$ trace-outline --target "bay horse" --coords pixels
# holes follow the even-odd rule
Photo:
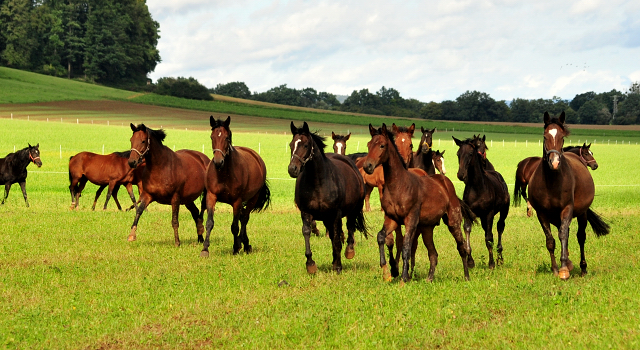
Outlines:
[[[558,118],[551,118],[547,111],[544,115],[544,137],[542,158],[529,180],[529,200],[536,213],[541,226],[546,237],[546,246],[550,255],[553,274],[566,281],[570,276],[573,265],[569,257],[568,245],[569,227],[573,218],[577,218],[578,223],[577,238],[580,247],[581,259],[580,266],[583,277],[587,272],[587,265],[585,257],[584,246],[586,239],[586,227],[588,222],[598,237],[608,234],[610,230],[609,225],[597,214],[590,207],[594,199],[595,187],[591,175],[577,155],[563,151],[564,137],[568,136],[570,132],[565,123],[565,115],[564,110]],[[555,258],[555,240],[551,234],[550,223],[558,228],[558,237],[561,243],[561,266],[559,270]]]
[[[410,277],[408,272],[409,261],[416,235],[420,233],[427,247],[430,261],[429,281],[433,280],[437,261],[437,252],[433,242],[433,230],[442,220],[448,227],[457,244],[457,248],[463,264],[465,280],[469,279],[467,260],[468,253],[466,249],[463,235],[460,227],[464,218],[471,218],[473,214],[465,204],[456,196],[455,189],[451,181],[443,175],[419,176],[409,171],[397,148],[393,134],[387,128],[383,123],[381,128],[375,129],[370,123],[369,127],[372,138],[368,144],[368,154],[365,159],[364,168],[367,173],[373,173],[376,166],[382,165],[385,179],[384,194],[381,202],[385,215],[383,227],[377,235],[380,255],[380,265],[383,270],[383,278],[389,281],[383,244],[387,243],[389,248],[391,267],[391,275],[395,277],[398,273],[397,267],[392,256],[392,249],[386,241],[388,236],[401,225],[405,224],[406,234],[402,249],[403,266],[402,279],[406,282]]]
[[[12,184],[17,183],[20,185],[25,202],[27,207],[29,207],[26,190],[27,167],[30,163],[34,163],[39,168],[43,165],[40,158],[39,143],[35,146],[31,146],[29,143],[27,147],[16,152],[7,154],[4,158],[0,158],[0,183],[5,185],[5,194],[0,204],[3,205],[8,197]]]
[[[302,230],[305,241],[306,268],[308,273],[313,274],[317,272],[317,267],[312,255],[310,246],[311,222],[314,218],[323,222],[329,233],[333,249],[333,270],[337,273],[341,273],[342,269],[341,254],[344,236],[342,226],[342,218],[346,216],[347,220],[346,224],[348,232],[347,245],[344,256],[348,259],[352,259],[355,255],[354,244],[354,233],[357,229],[367,237],[367,230],[363,213],[364,195],[364,183],[353,161],[344,156],[333,153],[325,153],[325,138],[309,130],[308,124],[304,122],[302,127],[297,128],[292,121],[290,126],[293,137],[290,144],[291,157],[287,172],[292,178],[296,178],[295,195],[295,204],[301,210]]]
[[[347,135],[336,135],[332,130],[332,138],[334,141],[333,147],[334,153],[342,155],[346,155],[346,143],[349,139],[351,135],[351,132]]]
[[[117,198],[117,193],[120,186],[124,185],[133,203],[136,208],[136,201],[132,185],[138,185],[139,180],[136,176],[136,169],[132,169],[128,164],[128,160],[131,151],[117,152],[106,155],[102,155],[90,152],[81,152],[69,158],[69,172],[70,190],[72,203],[69,209],[74,210],[79,206],[79,199],[87,181],[99,186],[99,188],[96,193],[92,208],[94,211],[98,199],[104,189],[108,187],[107,197],[104,205],[103,210],[107,210],[107,205],[112,195],[117,206],[118,210],[123,210]]]
[[[172,206],[172,226],[174,230],[174,238],[175,246],[180,246],[178,231],[179,224],[178,219],[179,208],[182,203],[189,210],[196,224],[199,243],[205,242],[202,235],[204,230],[203,221],[204,204],[206,197],[205,184],[206,168],[210,161],[208,157],[201,152],[190,150],[180,150],[175,152],[163,144],[166,134],[164,130],[155,130],[147,127],[143,124],[136,125],[130,124],[133,134],[130,140],[131,144],[131,150],[128,163],[131,168],[135,168],[144,162],[144,169],[140,175],[142,186],[142,191],[134,220],[127,241],[135,241],[138,222],[146,207],[153,202]],[[200,213],[194,201],[203,195],[202,206]]]
[[[413,162],[408,166],[422,169],[426,171],[430,175],[435,175],[435,165],[433,159],[434,153],[432,149],[433,143],[433,134],[436,130],[436,127],[431,130],[421,127],[422,136],[417,149],[413,156]]]
[[[519,206],[521,202],[521,196],[524,198],[527,204],[527,216],[531,217],[533,213],[533,210],[527,197],[526,190],[531,176],[541,161],[541,157],[527,157],[518,164],[516,172],[513,202],[513,206]],[[569,152],[578,155],[583,165],[591,168],[591,170],[595,170],[598,168],[598,164],[594,157],[592,152],[590,149],[591,144],[587,145],[584,142],[582,146],[571,146],[563,147],[563,152]]]
[[[485,233],[485,242],[489,255],[489,269],[495,269],[495,263],[493,253],[494,242],[493,231],[493,222],[495,215],[500,214],[497,224],[498,239],[497,250],[497,260],[500,265],[503,261],[502,235],[505,228],[505,221],[509,213],[510,199],[508,188],[501,174],[493,170],[487,170],[485,135],[482,139],[476,135],[465,140],[453,139],[459,148],[457,155],[459,162],[459,168],[457,174],[458,179],[465,183],[463,200],[480,220],[481,225]],[[474,267],[475,263],[471,254],[470,237],[473,221],[465,219],[464,226],[469,255],[468,260],[469,267]]]
[[[214,226],[214,214],[216,202],[221,202],[231,205],[233,209],[233,220],[231,226],[231,231],[234,237],[233,254],[238,254],[243,245],[245,253],[250,253],[252,249],[247,235],[246,228],[251,212],[259,212],[267,208],[270,203],[270,191],[266,179],[266,166],[261,157],[253,149],[232,145],[232,133],[229,127],[230,123],[230,117],[223,121],[210,116],[211,136],[214,157],[207,167],[205,183],[206,191],[206,207],[208,213],[206,227],[206,236],[201,253],[202,257],[209,257],[210,233]],[[239,230],[238,221],[242,225]]]

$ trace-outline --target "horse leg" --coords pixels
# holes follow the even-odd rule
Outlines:
[[[1,204],[4,204],[8,196],[11,185],[11,183],[7,183],[6,185],[5,183],[5,194],[3,199],[2,200]]]
[[[411,258],[410,275],[413,276],[415,264],[415,257],[418,245],[418,239],[421,234],[421,230],[417,230],[415,236],[414,235],[414,240],[412,244]]]
[[[88,180],[84,175],[79,181],[78,184],[77,190],[75,194],[76,198],[75,199],[75,208],[78,208],[79,206],[79,199],[81,196],[81,194],[85,187]]]
[[[340,274],[342,270],[341,258],[342,244],[342,239],[343,235],[342,226],[341,210],[337,210],[334,218],[331,223],[331,221],[324,221],[325,225],[329,230],[329,235],[332,242],[332,251],[333,261],[332,259],[333,270],[338,274]]]
[[[394,220],[385,215],[385,220],[382,229],[378,232],[377,239],[378,244],[379,248],[380,260],[380,266],[383,271],[383,279],[386,281],[391,281],[392,277],[389,273],[387,269],[387,265],[385,257],[384,246],[388,235],[395,230],[398,225]],[[394,257],[390,255],[390,261]]]
[[[21,188],[24,199],[27,207],[29,207],[29,203],[27,199],[26,186],[26,181],[23,181],[19,183],[19,184]]]
[[[178,230],[179,228],[179,215],[180,201],[180,197],[176,194],[175,193],[171,201],[172,211],[172,225],[174,232],[174,244],[177,248],[178,247],[180,246],[180,242]]]
[[[353,259],[355,255],[354,247],[355,243],[354,234],[356,230],[356,221],[357,215],[348,215],[347,218],[346,224],[348,232],[347,242],[347,246],[345,250],[345,258],[349,259]]]
[[[249,241],[246,228],[248,222],[250,218],[251,211],[254,209],[256,204],[258,200],[258,194],[257,194],[247,202],[244,209],[242,211],[240,218],[241,228],[240,232],[240,236],[244,249],[245,253],[248,254],[252,252],[252,248]]]
[[[563,280],[567,280],[570,276],[570,272],[573,268],[573,265],[569,258],[568,246],[569,226],[571,222],[573,215],[573,207],[569,206],[564,209],[561,213],[561,224],[558,232],[558,236],[561,243],[561,266],[559,272],[559,277]]]
[[[383,192],[383,184],[380,184],[376,187],[378,187],[379,195],[379,199],[382,204]],[[385,211],[384,210],[381,205],[381,211]]]
[[[550,255],[552,271],[555,276],[559,275],[558,274],[558,269],[555,256],[555,240],[551,234],[549,221],[543,215],[538,212],[537,215],[542,228],[546,238],[546,246],[548,250]]]
[[[407,283],[410,279],[409,270],[411,253],[412,251],[412,244],[414,240],[414,237],[416,234],[419,217],[419,212],[420,208],[404,218],[405,229],[405,233],[406,237],[404,240],[402,248],[402,257],[403,263],[402,280]]]
[[[317,224],[315,219],[311,221],[311,226],[312,232],[315,236],[319,237],[320,235],[320,233],[317,227]]]
[[[438,262],[438,254],[434,244],[433,237],[434,226],[427,226],[421,229],[421,233],[423,237],[423,242],[427,248],[430,264],[428,279],[429,282],[433,281],[435,272]]]
[[[527,182],[522,182],[524,183],[520,184],[521,188],[521,191],[520,192],[526,203],[527,207],[527,216],[530,217],[533,215],[533,209],[527,196],[527,192],[526,191],[528,184]]]
[[[460,227],[461,222],[460,207],[457,207],[455,211],[451,205],[444,221],[457,244],[457,249],[461,258],[463,264],[465,280],[469,281],[469,273],[468,271],[469,267],[468,263],[468,259],[470,255],[467,250],[467,243],[465,243],[461,228]],[[470,245],[468,247],[470,250]]]
[[[204,242],[203,234],[204,232],[203,220],[202,217],[200,217],[198,209],[194,202],[190,202],[184,205],[189,210],[196,225],[198,239],[198,243],[200,243]]]
[[[134,241],[138,238],[136,238],[136,233],[138,222],[140,217],[144,211],[147,205],[151,203],[151,199],[147,196],[141,196],[140,199],[141,201],[137,208],[136,213],[133,224],[132,225],[130,234],[128,237],[128,241]]]
[[[502,235],[504,231],[505,227],[505,221],[508,215],[509,209],[508,203],[500,212],[500,216],[497,225],[498,238],[497,253],[498,253],[497,260],[498,265],[503,265],[503,258],[502,251],[503,253],[502,239]]]
[[[582,216],[577,217],[578,224],[577,239],[580,247],[581,257],[580,265],[581,269],[581,276],[585,276],[587,273],[587,266],[584,249],[584,245],[586,240],[586,227],[588,223],[586,213]]]
[[[307,272],[310,274],[315,274],[317,271],[317,267],[314,260],[312,258],[312,253],[310,247],[311,222],[312,218],[313,217],[309,214],[301,211],[301,217],[303,225],[302,229],[302,233],[304,237],[305,241],[305,255],[307,259],[306,264]]]
[[[370,196],[373,190],[373,187],[365,183],[365,211],[369,212],[370,210],[371,212],[370,201]]]
[[[214,217],[215,205],[217,201],[217,197],[215,194],[207,192],[205,196],[206,196],[206,204],[207,212],[206,233],[206,237],[203,243],[203,248],[200,255],[202,257],[208,257],[209,253],[208,249],[210,245],[210,235],[212,230],[214,226]]]
[[[485,243],[488,251],[489,259],[488,267],[491,269],[495,269],[495,263],[493,255],[493,248],[494,242],[492,229],[493,223],[493,218],[494,214],[492,210],[485,216],[481,217],[481,223],[485,232]]]
[[[118,192],[120,188],[120,185],[116,185],[113,190],[113,192],[112,196],[114,200],[119,211],[123,210],[122,209],[122,208],[117,197]],[[106,208],[106,204],[105,202],[105,206]]]
[[[128,208],[127,211],[132,209],[135,208],[137,209],[136,201],[132,186],[132,185],[133,184],[129,183],[125,185],[125,187],[131,199],[133,204],[132,207]]]
[[[402,248],[404,244],[404,238],[400,224],[395,229],[396,253],[394,259],[393,255],[394,239],[393,233],[389,233],[385,239],[385,243],[387,246],[389,255],[390,267],[390,272],[392,277],[399,277],[399,270],[398,268],[401,255]]]
[[[107,206],[108,202],[113,194],[114,188],[115,186],[115,182],[111,182],[110,184],[109,182],[107,196],[103,209],[103,210],[107,210]],[[118,204],[118,208],[121,210],[119,203]]]
[[[234,239],[233,250],[233,255],[237,255],[242,247],[242,243],[239,234],[239,218],[241,214],[242,210],[242,203],[241,198],[232,204],[233,212],[233,217],[231,225],[231,231],[233,235]]]
[[[92,211],[96,210],[95,209],[96,204],[98,199],[103,191],[107,186],[108,185],[101,185],[97,191],[95,197],[92,208]],[[105,210],[106,208],[106,202],[105,204]]]
[[[466,236],[465,248],[467,252],[467,264],[468,268],[474,268],[475,266],[475,262],[472,256],[472,249],[470,243],[470,234],[472,229],[473,223],[473,221],[466,219],[464,219],[464,223],[463,225]]]

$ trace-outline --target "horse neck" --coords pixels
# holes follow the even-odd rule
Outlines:
[[[477,186],[484,186],[484,177],[485,173],[483,168],[479,154],[476,152],[474,152],[472,160],[469,165],[469,167],[467,170],[468,183]]]
[[[29,152],[28,148],[26,148],[16,152],[14,158],[14,164],[17,164],[17,167],[21,169],[25,169],[31,161],[29,156]]]
[[[150,145],[149,143],[150,150],[145,156],[146,168],[147,166],[150,172],[154,167],[161,167],[166,164],[170,162],[173,157],[175,156],[175,152],[174,152],[166,146],[159,142],[154,139],[150,139]]]
[[[391,146],[391,142],[389,142],[390,147],[387,147],[387,151],[389,155],[387,161],[382,163],[383,168],[383,172],[385,180],[385,184],[391,184],[393,180],[407,176],[408,172],[395,145]]]
[[[313,179],[314,182],[318,183],[322,183],[327,178],[324,173],[327,168],[327,162],[330,162],[326,157],[320,150],[317,144],[313,141],[313,149],[314,151],[312,159],[307,162],[304,166],[303,170],[306,178]]]

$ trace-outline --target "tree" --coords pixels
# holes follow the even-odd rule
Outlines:
[[[157,84],[156,93],[164,95],[168,95],[183,98],[202,100],[213,100],[212,96],[209,94],[209,90],[198,82],[195,78],[191,77],[187,78],[181,77],[176,78],[168,77],[165,77],[158,79]]]
[[[630,87],[628,93],[631,94],[640,94],[640,83],[638,82],[634,82]]]
[[[231,82],[226,84],[218,84],[215,88],[211,89],[212,93],[231,97],[247,99],[251,98],[251,93],[247,85],[243,82]]]
[[[20,69],[27,69],[31,68],[31,57],[32,51],[36,46],[31,33],[31,19],[30,8],[31,4],[30,0],[7,0],[0,6],[0,34],[3,39],[4,48],[0,55],[0,59],[3,65]]]
[[[620,104],[615,119],[612,120],[612,123],[617,124],[629,125],[630,124],[640,124],[640,93],[628,93],[624,102]]]
[[[588,101],[593,100],[596,96],[596,94],[592,91],[576,95],[569,105],[573,110],[578,111],[582,106],[582,105]]]
[[[599,111],[603,108],[597,101],[593,100],[589,100],[582,105],[578,111],[579,120],[581,124],[595,124],[598,119],[598,115]]]
[[[437,103],[432,101],[424,105],[424,106],[420,111],[420,116],[425,119],[436,120],[444,119],[443,118],[443,111],[439,103]]]

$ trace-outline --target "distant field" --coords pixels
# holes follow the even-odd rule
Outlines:
[[[440,259],[434,283],[425,283],[429,264],[424,247],[418,249],[415,279],[408,284],[382,282],[376,240],[358,235],[355,260],[343,260],[344,270],[340,276],[331,272],[331,250],[328,238],[313,238],[311,244],[319,270],[317,276],[308,276],[304,267],[304,246],[299,215],[293,203],[293,182],[287,174],[289,132],[264,134],[252,131],[251,121],[232,117],[232,128],[246,131],[234,133],[234,144],[259,149],[268,169],[274,205],[264,213],[252,215],[248,230],[254,254],[231,255],[230,206],[218,204],[210,258],[200,259],[193,222],[184,207],[180,214],[182,247],[174,248],[169,207],[153,204],[140,220],[137,242],[125,241],[134,214],[116,211],[112,201],[107,212],[89,210],[97,186],[87,185],[77,212],[69,212],[67,164],[69,156],[83,150],[104,153],[130,149],[127,117],[156,126],[170,119],[154,119],[155,107],[149,107],[153,112],[136,111],[118,117],[125,126],[68,122],[0,118],[0,154],[40,142],[43,166],[39,169],[30,164],[27,186],[31,208],[25,208],[18,186],[13,186],[7,203],[0,207],[0,344],[7,348],[145,349],[150,348],[416,348],[640,348],[638,284],[640,212],[640,164],[635,160],[640,146],[598,144],[591,146],[600,167],[592,173],[597,186],[594,207],[612,226],[612,234],[597,240],[589,227],[586,246],[589,275],[581,278],[576,270],[569,281],[561,282],[551,274],[543,234],[536,219],[526,217],[524,207],[511,208],[504,237],[505,264],[492,271],[486,267],[487,254],[482,233],[475,226],[471,242],[478,267],[471,271],[471,282],[463,282],[461,265],[450,235],[443,227],[436,228],[436,244]],[[502,146],[497,134],[489,134],[494,142],[487,156],[511,185],[517,161],[542,152],[532,135],[515,135]],[[207,120],[194,115],[190,125],[206,124],[197,129],[168,128],[166,146],[211,151]],[[464,185],[454,177],[458,167],[449,133],[443,133],[437,148],[445,150],[446,168],[460,196]],[[373,235],[383,224],[375,191],[372,212],[365,214]],[[348,142],[348,152],[363,151],[369,136],[359,132]],[[578,249],[573,223],[569,250],[576,262]],[[120,202],[128,205],[129,198],[121,190]],[[470,137],[471,132],[455,132],[456,137]],[[68,113],[70,120],[86,112]],[[108,113],[95,112],[96,120]],[[277,287],[283,279],[288,285]]]

